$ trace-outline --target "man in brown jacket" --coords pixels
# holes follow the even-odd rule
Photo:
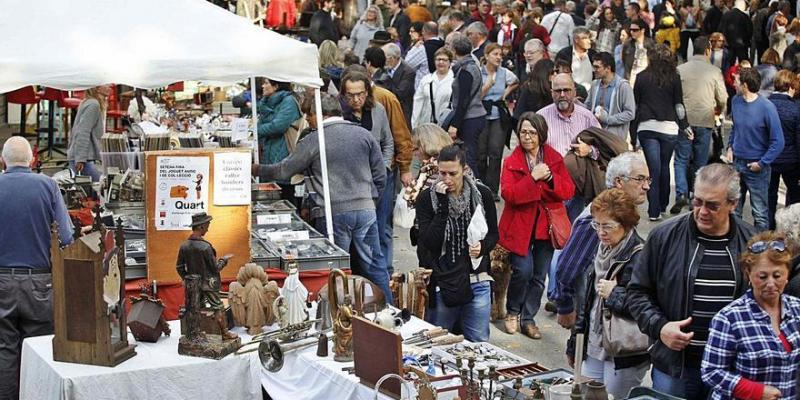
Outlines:
[[[712,132],[715,127],[715,112],[723,112],[728,98],[721,71],[710,63],[710,49],[708,37],[702,36],[694,40],[694,54],[688,61],[678,67],[683,90],[683,101],[687,118],[691,127],[692,135],[679,134],[675,149],[674,167],[676,191],[676,202],[670,210],[670,214],[679,214],[688,203],[688,177],[694,176],[696,171],[707,164]]]

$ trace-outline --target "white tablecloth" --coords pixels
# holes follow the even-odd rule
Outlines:
[[[172,337],[163,337],[156,343],[137,342],[129,334],[129,343],[136,343],[136,356],[113,368],[53,361],[52,348],[52,335],[27,338],[24,342],[22,350],[20,398],[24,400],[87,399],[95,400],[104,399],[160,399],[261,399],[260,377],[262,368],[253,368],[251,358],[230,355],[221,360],[216,360],[185,356],[177,354],[180,325],[178,321],[171,321]]]

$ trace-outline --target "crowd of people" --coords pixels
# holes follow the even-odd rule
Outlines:
[[[338,237],[345,223],[334,206],[334,227],[339,245],[352,246],[346,239],[381,242],[355,257],[367,275],[384,288],[392,272],[392,210],[400,190],[417,215],[410,233],[421,267],[432,268],[428,320],[477,341],[489,340],[494,248],[507,252],[511,274],[505,298],[504,332],[539,339],[546,334],[535,321],[541,308],[557,313],[559,325],[571,331],[566,354],[571,365],[582,350],[584,375],[604,383],[613,396],[621,398],[651,370],[654,389],[683,398],[795,399],[800,351],[800,274],[798,270],[800,219],[798,166],[800,124],[798,60],[800,41],[800,21],[787,1],[714,0],[711,5],[688,1],[535,1],[483,0],[452,5],[436,17],[413,0],[406,11],[401,0],[389,0],[366,7],[349,35],[316,43],[325,50],[323,107],[340,105],[342,118],[373,133],[372,152],[383,156],[385,169],[363,162],[364,176],[354,177],[355,156],[328,163],[336,179],[360,179],[364,204],[378,233]],[[273,174],[294,162],[294,154],[275,166],[257,167],[270,179],[300,172],[300,167]],[[645,202],[648,219],[657,226],[644,238],[637,229]],[[753,225],[743,219],[744,201],[749,194]],[[781,179],[786,187],[784,209],[777,208]],[[334,205],[355,193],[331,191]],[[584,349],[575,348],[578,333],[586,339]],[[475,219],[483,221],[488,229],[476,229]],[[344,148],[357,149],[343,136]]]

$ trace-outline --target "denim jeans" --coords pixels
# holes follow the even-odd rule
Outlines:
[[[545,288],[545,278],[548,273],[554,250],[549,240],[535,240],[533,245],[529,247],[528,253],[523,257],[511,254],[512,275],[509,283],[506,308],[509,314],[520,315],[521,325],[535,325],[534,318],[540,308],[542,295]]]
[[[688,368],[684,366],[682,377],[676,378],[653,367],[652,372],[653,389],[663,393],[682,398],[699,400],[708,398],[709,390],[707,386],[702,382],[700,368]]]
[[[351,257],[357,257],[359,269],[353,269],[354,273],[365,277],[374,283],[383,290],[388,305],[392,300],[392,295],[389,286],[389,276],[385,266],[382,261],[382,257],[378,235],[378,227],[375,210],[358,210],[335,214],[332,218],[335,244],[339,247],[346,250],[351,248],[351,242],[356,253],[351,253]],[[324,218],[318,218],[315,224],[318,230],[325,235],[326,231]]]
[[[749,190],[751,209],[755,226],[758,231],[764,231],[769,229],[768,206],[768,196],[771,174],[771,166],[763,166],[760,172],[752,172],[747,166],[748,163],[754,162],[754,160],[735,159],[735,168],[740,175],[741,189],[741,196],[736,211],[736,215],[742,217],[745,199],[745,195]]]
[[[95,161],[87,161],[84,163],[84,167],[81,173],[83,175],[92,177],[92,182],[99,182],[102,174],[95,163]],[[74,159],[69,161],[69,166],[73,173],[78,174],[75,168],[75,163]]]
[[[604,383],[606,387],[606,391],[616,399],[621,399],[625,398],[632,387],[641,386],[643,380],[650,366],[650,362],[644,362],[636,366],[620,369],[616,369],[613,359],[603,360],[596,359],[588,355],[583,364],[582,375],[598,382]]]
[[[486,126],[481,132],[479,136],[477,151],[478,165],[478,174],[489,189],[496,195],[499,190],[500,172],[506,136],[502,129],[500,119],[486,120]]]
[[[711,128],[699,127],[692,127],[694,134],[694,140],[690,141],[684,135],[679,135],[675,147],[675,152],[674,169],[675,175],[676,197],[685,196],[690,192],[688,181],[690,180],[689,176],[693,176],[697,170],[707,164],[712,136],[712,132]]]
[[[658,218],[662,212],[664,212],[669,203],[670,189],[670,174],[669,165],[677,139],[677,135],[670,135],[653,131],[639,131],[638,138],[641,144],[652,181],[650,188],[647,194],[648,202],[648,216],[651,218]]]
[[[431,316],[429,322],[444,328],[452,332],[456,324],[460,319],[461,325],[461,330],[466,340],[474,342],[484,342],[489,340],[490,332],[489,324],[491,309],[491,285],[489,281],[471,283],[474,298],[468,303],[460,306],[450,307],[446,306],[441,298],[441,294],[437,291],[436,296],[436,306],[428,311]]]
[[[385,187],[379,198],[376,211],[377,216],[378,232],[382,257],[382,262],[386,267],[390,277],[393,272],[393,210],[395,203],[396,196],[395,189],[395,182],[397,175],[397,170],[387,170],[387,178]]]
[[[479,174],[477,158],[478,156],[478,139],[486,124],[486,119],[484,115],[480,117],[472,118],[463,120],[462,124],[458,129],[457,136],[464,142],[466,149],[466,163],[477,177],[482,180],[485,178]]]
[[[779,186],[781,177],[786,187],[786,193],[784,207],[800,202],[800,170],[796,164],[771,164],[771,176],[768,196],[770,229],[775,230],[775,215],[777,208]]]

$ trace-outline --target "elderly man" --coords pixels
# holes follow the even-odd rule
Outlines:
[[[328,177],[330,188],[330,200],[335,243],[341,248],[350,250],[352,242],[356,251],[354,256],[358,258],[361,273],[380,287],[390,303],[391,293],[388,285],[389,275],[381,253],[375,203],[386,184],[386,167],[382,158],[380,145],[370,132],[356,124],[343,120],[340,102],[334,97],[323,93],[321,103],[327,150]],[[315,130],[298,142],[296,150],[279,163],[270,165],[253,165],[253,174],[267,180],[287,179],[296,174],[305,172],[309,176],[313,203],[323,205],[322,167],[319,156],[319,137],[316,129],[319,123],[314,114],[315,105],[310,102],[304,102],[303,110],[310,125]],[[324,215],[316,215],[315,224],[320,233],[326,231]],[[352,93],[351,87],[346,93]]]
[[[636,115],[636,107],[633,90],[629,83],[617,75],[615,70],[616,64],[612,54],[605,52],[595,54],[592,58],[592,64],[596,78],[592,83],[585,103],[588,109],[593,112],[603,128],[616,135],[626,142],[629,134],[629,127]]]
[[[708,392],[701,379],[700,366],[711,320],[714,315],[733,300],[744,294],[748,287],[747,280],[736,263],[756,229],[733,214],[741,193],[739,176],[731,166],[720,164],[711,164],[699,169],[695,182],[692,212],[669,220],[659,225],[650,233],[627,289],[627,304],[641,331],[647,334],[654,344],[649,353],[653,364],[652,378],[654,389],[677,397],[691,399],[705,399]]]
[[[581,142],[576,142],[577,136],[584,130],[591,127],[601,127],[597,119],[587,108],[575,104],[575,84],[570,74],[560,73],[553,78],[551,87],[553,103],[536,112],[544,117],[548,125],[548,136],[547,143],[563,156],[570,150],[575,151],[577,155],[584,157],[592,155],[592,147]]]
[[[526,82],[530,73],[535,65],[539,60],[547,58],[547,49],[543,42],[539,39],[534,38],[529,40],[524,43],[523,48],[524,63],[519,63],[517,76],[520,76],[520,82]]]
[[[552,300],[556,303],[558,314],[558,323],[568,330],[574,326],[576,318],[575,308],[583,303],[587,275],[593,265],[598,246],[598,238],[596,232],[591,227],[591,202],[574,221],[570,237],[559,257],[556,268],[556,287]],[[634,199],[637,205],[643,204],[647,199],[646,194],[649,189],[651,180],[645,160],[641,154],[633,152],[626,152],[612,159],[607,166],[605,181],[608,188],[617,188],[623,190]]]
[[[392,91],[397,97],[401,104],[405,119],[408,126],[410,126],[411,117],[413,106],[413,99],[415,88],[415,80],[416,72],[402,58],[401,51],[397,44],[390,43],[383,46],[382,49],[386,57],[385,68],[391,80],[393,89]]]
[[[450,32],[456,32],[463,33],[467,27],[467,23],[468,19],[461,11],[453,11],[448,17],[448,23]]]
[[[544,16],[541,25],[548,30],[551,40],[548,48],[551,59],[555,59],[558,52],[567,47],[572,43],[572,33],[575,27],[574,21],[570,15],[565,12],[565,0],[556,0],[554,4],[554,11]]]
[[[572,76],[575,82],[583,86],[588,91],[591,87],[593,76],[592,69],[592,62],[596,53],[592,48],[592,43],[590,31],[582,25],[573,30],[572,36],[574,40],[573,46],[563,48],[557,55],[556,60],[562,60],[568,63],[572,66]]]
[[[484,55],[485,48],[489,43],[488,39],[489,31],[487,27],[484,23],[478,21],[470,24],[467,28],[465,33],[472,46],[472,55],[477,63],[480,63]]]
[[[0,233],[0,312],[0,399],[15,399],[18,395],[18,374],[21,342],[25,337],[53,334],[52,284],[50,251],[51,237],[50,226],[57,222],[59,239],[62,246],[71,245],[73,228],[59,189],[55,181],[43,175],[36,174],[31,171],[32,151],[29,143],[23,137],[12,137],[7,140],[2,149],[2,160],[7,170],[0,177],[0,219],[3,223]]]
[[[712,131],[715,127],[715,111],[723,113],[728,97],[721,71],[710,63],[711,48],[707,37],[701,36],[694,40],[694,54],[688,61],[677,68],[680,75],[683,92],[683,100],[686,110],[686,115],[693,133],[692,139],[682,133],[678,138],[675,148],[674,168],[676,192],[675,203],[670,210],[670,214],[679,214],[688,203],[688,178],[694,175],[697,169],[707,165],[712,135]]]

